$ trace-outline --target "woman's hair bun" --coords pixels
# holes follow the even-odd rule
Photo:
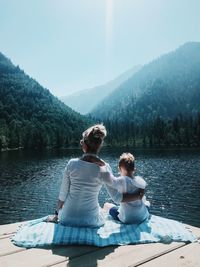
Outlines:
[[[84,142],[87,146],[90,152],[97,153],[100,147],[103,142],[104,138],[106,137],[107,133],[105,126],[102,124],[97,124],[93,126],[84,131],[82,135],[83,137],[81,141],[82,144]]]
[[[83,135],[83,140],[88,140],[92,141],[94,139],[99,139],[103,140],[106,137],[107,133],[105,126],[102,124],[97,124],[89,128],[85,131],[84,131],[82,135]]]
[[[107,133],[106,134],[106,130],[104,126],[100,124],[101,125],[97,125],[93,126],[93,128],[89,135],[91,135],[95,138],[101,138],[103,140],[105,137]]]

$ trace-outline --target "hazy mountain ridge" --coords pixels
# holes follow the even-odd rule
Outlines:
[[[121,75],[115,79],[103,85],[98,86],[93,88],[82,90],[68,96],[59,98],[64,102],[64,103],[82,114],[87,114],[107,96],[117,88],[125,81],[141,68],[141,66],[135,66]]]
[[[87,104],[95,103],[95,97],[100,94],[102,98],[101,103],[97,105],[89,115],[96,121],[104,122],[108,131],[107,144],[112,146],[135,145],[175,145],[200,146],[200,43],[191,42],[180,47],[172,52],[160,57],[146,65],[137,71],[118,86],[120,78],[110,82],[112,90],[109,94],[106,86],[97,87],[93,95],[88,91],[82,92],[85,97],[81,97],[81,103]],[[84,128],[88,126],[90,117],[81,115],[67,106],[36,81],[28,76],[18,66],[14,66],[10,60],[0,53],[0,149],[20,147],[31,148],[54,147],[68,147],[76,145]],[[105,89],[107,96],[103,95]]]
[[[112,145],[135,145],[139,144],[148,145],[183,145],[192,146],[200,145],[200,43],[191,42],[184,45],[172,52],[160,57],[146,65],[107,97],[90,113],[93,117],[105,123],[108,129],[109,134],[107,142]]]
[[[74,111],[51,94],[48,90],[44,88],[36,81],[24,73],[18,66],[14,66],[10,60],[0,53],[0,149],[20,147],[27,147],[40,148],[49,146],[54,147],[73,146],[79,139],[81,132],[87,124],[87,119]]]
[[[95,117],[100,118],[115,117],[120,111],[124,112],[128,109],[132,110],[134,107],[134,112],[139,112],[140,116],[144,113],[145,116],[154,109],[158,106],[160,110],[158,110],[159,115],[166,117],[171,117],[181,112],[195,112],[199,111],[200,90],[199,91],[200,81],[200,43],[187,43],[176,50],[157,59],[146,65],[107,97],[90,113],[96,116]],[[145,109],[145,112],[140,112],[140,109]],[[169,103],[170,108],[166,107]],[[158,105],[162,103],[162,107]]]

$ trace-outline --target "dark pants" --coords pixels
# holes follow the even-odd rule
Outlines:
[[[109,214],[113,217],[114,220],[120,221],[118,217],[119,213],[118,211],[119,207],[115,206],[114,206],[109,210]]]

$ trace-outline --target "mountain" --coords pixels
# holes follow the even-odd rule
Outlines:
[[[103,85],[88,89],[82,90],[73,94],[61,98],[61,99],[64,103],[82,114],[87,114],[108,95],[117,88],[125,81],[141,68],[141,66],[135,66],[121,75],[115,79]]]
[[[67,147],[76,145],[79,140],[82,130],[87,126],[88,122],[82,115],[78,114],[55,97],[46,89],[41,86],[38,82],[28,76],[18,66],[14,66],[10,60],[0,53],[0,150],[2,149],[22,147],[29,148],[58,147]]]
[[[144,66],[136,73],[121,85],[108,96],[97,106],[92,110],[91,115],[96,118],[107,123],[110,133],[116,133],[120,136],[121,140],[131,140],[130,143],[135,143],[137,138],[139,143],[179,144],[183,144],[190,143],[195,144],[199,143],[200,137],[200,120],[199,116],[200,108],[200,42],[191,42],[183,45],[174,51],[162,56],[155,60]],[[127,132],[124,135],[123,131]],[[189,137],[190,133],[193,136]]]

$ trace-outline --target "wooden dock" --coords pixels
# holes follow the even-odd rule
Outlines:
[[[145,267],[191,267],[200,267],[200,244],[196,243],[187,244],[183,243],[178,243],[164,244],[158,243],[139,245],[115,246],[100,248],[93,246],[57,246],[39,249],[40,248],[34,248],[28,249],[17,247],[11,243],[10,238],[15,232],[20,223],[16,223],[14,224],[0,225],[0,267],[45,267],[49,266],[62,267],[81,267],[88,266],[92,267],[95,266],[118,267],[132,267],[136,266]],[[188,226],[199,238],[200,236],[200,228]]]

